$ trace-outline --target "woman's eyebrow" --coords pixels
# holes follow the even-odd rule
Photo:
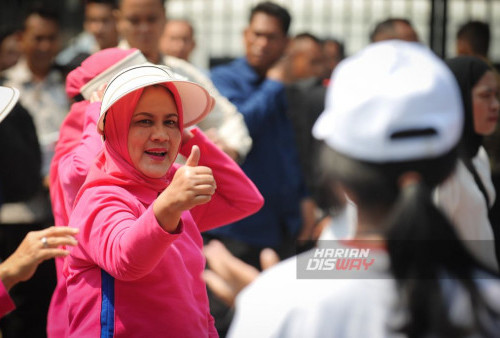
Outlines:
[[[137,116],[144,115],[148,117],[152,117],[153,115],[153,114],[146,112],[137,112],[139,113],[135,113],[134,116]]]
[[[136,113],[132,116],[140,116],[153,117],[154,115],[154,114],[147,112],[140,112]],[[178,113],[167,113],[167,114],[163,116],[168,118],[172,117],[177,117],[179,116]]]

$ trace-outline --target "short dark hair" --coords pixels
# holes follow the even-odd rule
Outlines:
[[[281,26],[284,34],[287,36],[291,21],[291,17],[287,9],[277,4],[270,1],[266,1],[258,4],[251,10],[249,18],[249,22],[251,22],[254,16],[258,13],[264,13],[268,15],[277,18],[281,22]]]
[[[490,43],[490,38],[491,36],[489,24],[481,21],[473,20],[475,21],[470,21],[462,25],[459,29],[457,33],[457,39],[466,40],[470,45],[474,53],[486,57],[488,54]]]
[[[12,25],[4,24],[5,25],[0,25],[0,44],[2,44],[5,39],[10,36],[14,34],[20,30],[20,28],[16,26]]]
[[[376,36],[382,33],[393,33],[395,29],[395,27],[394,27],[396,23],[402,23],[407,25],[411,27],[413,27],[411,23],[408,19],[402,18],[389,18],[385,20],[378,23],[370,35],[370,42],[374,42]]]
[[[319,44],[323,43],[322,42],[318,37],[313,34],[309,32],[302,32],[298,34],[297,33],[294,37],[294,40],[301,39],[309,39],[314,41],[315,43]]]
[[[43,18],[43,19],[52,21],[59,26],[61,25],[61,21],[59,13],[54,6],[46,2],[35,2],[29,7],[25,13],[23,21],[23,30],[26,29],[26,23],[27,19],[33,15],[37,15]]]
[[[86,6],[90,4],[98,4],[109,5],[111,8],[116,9],[117,7],[117,0],[84,0],[84,6]]]
[[[173,18],[168,18],[166,23],[174,21],[182,22],[188,25],[190,30],[191,30],[191,35],[194,35],[195,31],[194,32],[194,27],[191,20],[187,18],[183,17],[177,17]]]
[[[334,38],[325,38],[327,39],[323,39],[322,44],[329,43],[327,42],[335,43],[338,47],[340,59],[341,60],[345,58],[345,47],[343,42]]]
[[[122,5],[124,0],[117,0],[117,6],[120,8]],[[165,1],[163,0],[158,0],[162,7],[165,7],[165,4],[166,0]]]

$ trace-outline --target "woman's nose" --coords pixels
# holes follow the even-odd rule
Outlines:
[[[500,102],[498,96],[495,95],[494,97],[493,104],[494,109],[498,112],[500,108]]]
[[[162,126],[155,126],[153,129],[151,137],[152,140],[157,142],[161,142],[165,141],[169,139],[169,135],[168,134],[167,129],[165,126],[161,125]]]

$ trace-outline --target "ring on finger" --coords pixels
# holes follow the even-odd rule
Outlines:
[[[48,248],[48,244],[47,237],[46,238],[45,236],[41,238],[41,241],[44,248]]]

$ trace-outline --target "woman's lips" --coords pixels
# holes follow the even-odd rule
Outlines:
[[[495,116],[491,116],[487,119],[491,122],[497,122],[499,118],[499,116],[497,115],[493,115]]]
[[[159,160],[160,161],[164,159],[167,154],[167,150],[165,149],[149,149],[145,151],[146,154],[155,160]]]

